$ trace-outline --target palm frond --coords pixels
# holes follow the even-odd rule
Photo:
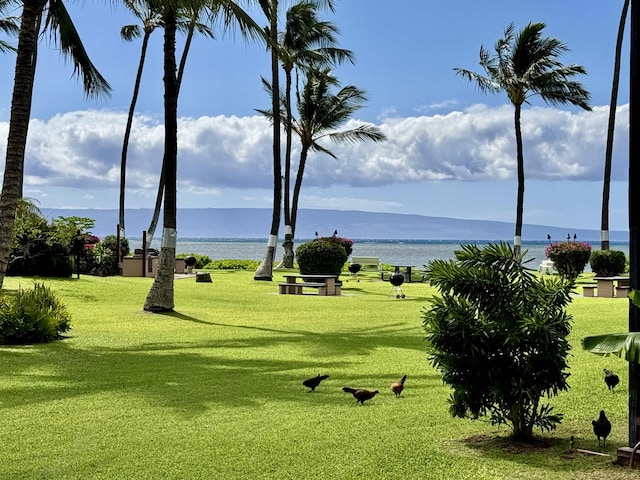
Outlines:
[[[83,45],[79,35],[64,5],[62,0],[50,0],[44,30],[50,32],[50,40],[55,44],[59,43],[62,54],[74,63],[73,75],[81,77],[86,96],[108,96],[111,90],[110,86],[91,61]]]
[[[121,27],[120,34],[121,38],[125,41],[130,42],[142,36],[142,28],[138,25],[126,25]]]

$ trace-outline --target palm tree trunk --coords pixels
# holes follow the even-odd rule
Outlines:
[[[37,54],[37,42],[45,0],[24,0],[18,43],[8,137],[2,191],[0,195],[0,288],[2,287],[8,264],[13,230],[18,203],[22,196],[25,149],[30,118],[32,96]]]
[[[264,280],[271,281],[273,274],[273,264],[278,237],[282,199],[282,173],[280,145],[280,129],[281,125],[279,87],[279,64],[277,51],[274,47],[277,43],[278,0],[270,0],[269,4],[268,15],[270,22],[271,55],[272,85],[273,92],[272,99],[273,123],[273,154],[274,188],[272,219],[272,223],[265,256],[254,274],[254,280]]]
[[[517,204],[516,219],[514,241],[514,254],[518,255],[521,250],[521,242],[523,219],[523,214],[524,192],[525,188],[524,181],[524,169],[523,148],[521,126],[520,118],[521,116],[521,105],[517,104],[515,106],[514,120],[516,137],[517,155]]]
[[[286,120],[286,139],[285,162],[284,189],[284,210],[285,236],[283,244],[283,259],[281,263],[277,268],[293,268],[294,261],[293,240],[293,232],[291,218],[290,187],[291,171],[291,156],[293,131],[292,124],[291,91],[292,80],[291,77],[291,70],[286,70],[285,75],[286,75],[285,100],[287,117]]]
[[[163,14],[164,22],[164,73],[165,145],[164,159],[165,163],[165,201],[162,243],[158,271],[153,284],[144,304],[144,310],[154,312],[172,311],[174,307],[174,276],[177,233],[176,230],[177,216],[177,107],[178,87],[176,73],[176,58],[175,54],[176,32],[176,12],[175,5],[168,3]]]
[[[613,76],[608,125],[606,145],[604,174],[602,207],[601,226],[601,250],[609,250],[609,211],[610,185],[613,143],[614,139],[618,92],[622,45],[624,36],[624,31],[629,4],[631,0],[625,0],[620,18],[616,44]]]
[[[123,142],[121,158],[120,179],[119,214],[119,224],[121,237],[125,237],[125,195],[126,173],[127,154],[133,119],[141,82],[144,66],[150,33],[145,31],[142,42],[140,59],[135,81],[133,93],[128,115]],[[122,258],[118,258],[118,262],[122,262]]]
[[[165,160],[163,155],[163,158],[156,199],[151,221],[146,233],[146,240],[148,245],[151,245],[159,217],[162,206],[165,184],[165,179],[164,175],[165,167]],[[195,19],[190,25],[186,39],[178,70],[177,79],[177,96],[179,96],[179,92],[188,54],[190,49],[195,27]]]
[[[292,232],[293,230],[292,246],[293,244],[293,238],[295,238],[295,231],[297,219],[297,214],[299,201],[299,197],[301,189],[302,182],[304,177],[304,172],[306,165],[309,147],[304,144],[302,147],[296,179],[293,192],[293,196],[291,216]]]

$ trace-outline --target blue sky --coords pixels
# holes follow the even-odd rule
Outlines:
[[[526,182],[524,223],[599,230],[606,131],[615,42],[622,0],[402,0],[340,0],[335,14],[324,16],[340,28],[340,46],[354,51],[357,65],[344,65],[335,70],[343,85],[353,84],[367,91],[368,105],[354,115],[353,125],[367,121],[380,127],[390,139],[385,144],[345,147],[326,144],[340,159],[317,155],[309,159],[300,207],[327,208],[417,214],[515,222],[516,191],[513,109],[504,95],[484,95],[454,73],[454,66],[481,72],[477,57],[481,44],[491,49],[511,21],[519,29],[532,20],[547,23],[546,34],[560,39],[571,48],[561,61],[585,65],[589,74],[580,79],[591,94],[592,112],[547,106],[535,97],[522,115]],[[26,163],[25,194],[49,208],[117,208],[120,152],[141,42],[125,43],[119,37],[120,26],[136,22],[131,15],[108,1],[71,2],[68,7],[93,61],[114,88],[110,99],[85,100],[80,84],[71,78],[72,68],[46,40],[40,46]],[[219,32],[216,41],[197,37],[190,52],[179,104],[179,207],[271,207],[270,125],[254,111],[269,106],[259,76],[269,76],[269,57],[263,47]],[[162,31],[153,33],[129,150],[127,208],[153,208],[162,150]],[[627,230],[628,108],[628,50],[625,46],[620,92],[610,208],[611,230]],[[11,54],[0,57],[0,144],[5,147],[15,58]],[[254,17],[262,25],[265,21],[257,11]]]

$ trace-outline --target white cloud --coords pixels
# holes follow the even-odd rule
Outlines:
[[[340,186],[368,187],[452,180],[471,181],[505,180],[515,178],[515,145],[512,107],[508,105],[496,108],[476,104],[465,110],[439,115],[383,119],[378,125],[388,137],[388,142],[345,146],[323,142],[340,160],[312,152],[308,160],[304,185],[321,187]],[[31,120],[25,166],[25,187],[50,186],[90,189],[93,196],[101,188],[117,188],[120,176],[120,160],[126,113],[111,111],[80,111],[58,115],[46,121]],[[203,195],[220,195],[221,188],[270,190],[272,186],[271,128],[267,120],[259,116],[243,117],[216,117],[184,118],[179,119],[179,165],[178,178],[181,189]],[[597,107],[591,112],[571,112],[550,108],[535,107],[523,109],[522,117],[526,178],[542,180],[577,180],[602,181],[608,107]],[[164,130],[160,119],[141,115],[134,118],[127,165],[127,188],[153,198],[162,159]],[[613,180],[626,178],[628,151],[628,104],[618,108],[614,157]],[[6,146],[7,123],[0,123],[0,146]],[[293,157],[296,164],[300,149],[294,148]],[[354,120],[344,127],[353,127],[361,123]]]

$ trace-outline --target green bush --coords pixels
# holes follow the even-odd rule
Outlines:
[[[343,245],[339,242],[324,238],[310,241],[299,246],[296,250],[296,256],[301,274],[332,274],[339,275],[342,271],[344,265],[348,258],[346,251]]]
[[[0,343],[15,344],[25,344],[49,342],[61,338],[63,333],[67,332],[70,328],[70,318],[65,307],[57,298],[50,289],[43,284],[34,283],[34,288],[30,290],[19,289],[14,297],[6,296],[0,297]]]
[[[176,255],[176,258],[184,258],[189,256],[195,258],[195,265],[192,267],[198,269],[209,268],[205,267],[213,261],[209,256],[201,254],[189,253],[181,253]]]
[[[422,312],[430,362],[443,374],[443,381],[454,389],[449,399],[451,416],[476,419],[482,416],[490,416],[492,424],[506,424],[511,427],[515,438],[529,440],[535,426],[543,430],[553,430],[563,417],[552,412],[552,407],[541,402],[542,397],[549,397],[569,388],[567,381],[570,325],[571,316],[566,313],[573,283],[558,279],[547,280],[539,277],[522,263],[523,253],[516,257],[508,244],[488,244],[483,250],[474,245],[464,245],[455,254],[456,260],[433,260],[426,267],[426,277],[440,292]]]
[[[598,250],[591,252],[590,261],[591,270],[595,273],[596,276],[616,276],[621,274],[625,271],[626,259],[624,252],[613,250]]]
[[[322,237],[318,240],[328,241],[329,242],[334,242],[344,247],[348,259],[352,252],[353,240],[342,237],[339,237],[335,235],[330,237]]]
[[[233,259],[227,259],[223,260],[212,261],[204,266],[203,269],[214,270],[256,270],[260,264],[260,262],[255,260]]]
[[[572,241],[565,241],[567,242],[553,243],[545,249],[545,253],[546,257],[553,261],[556,269],[563,278],[570,280],[576,279],[583,271],[589,260],[591,253],[591,247],[588,243]]]

